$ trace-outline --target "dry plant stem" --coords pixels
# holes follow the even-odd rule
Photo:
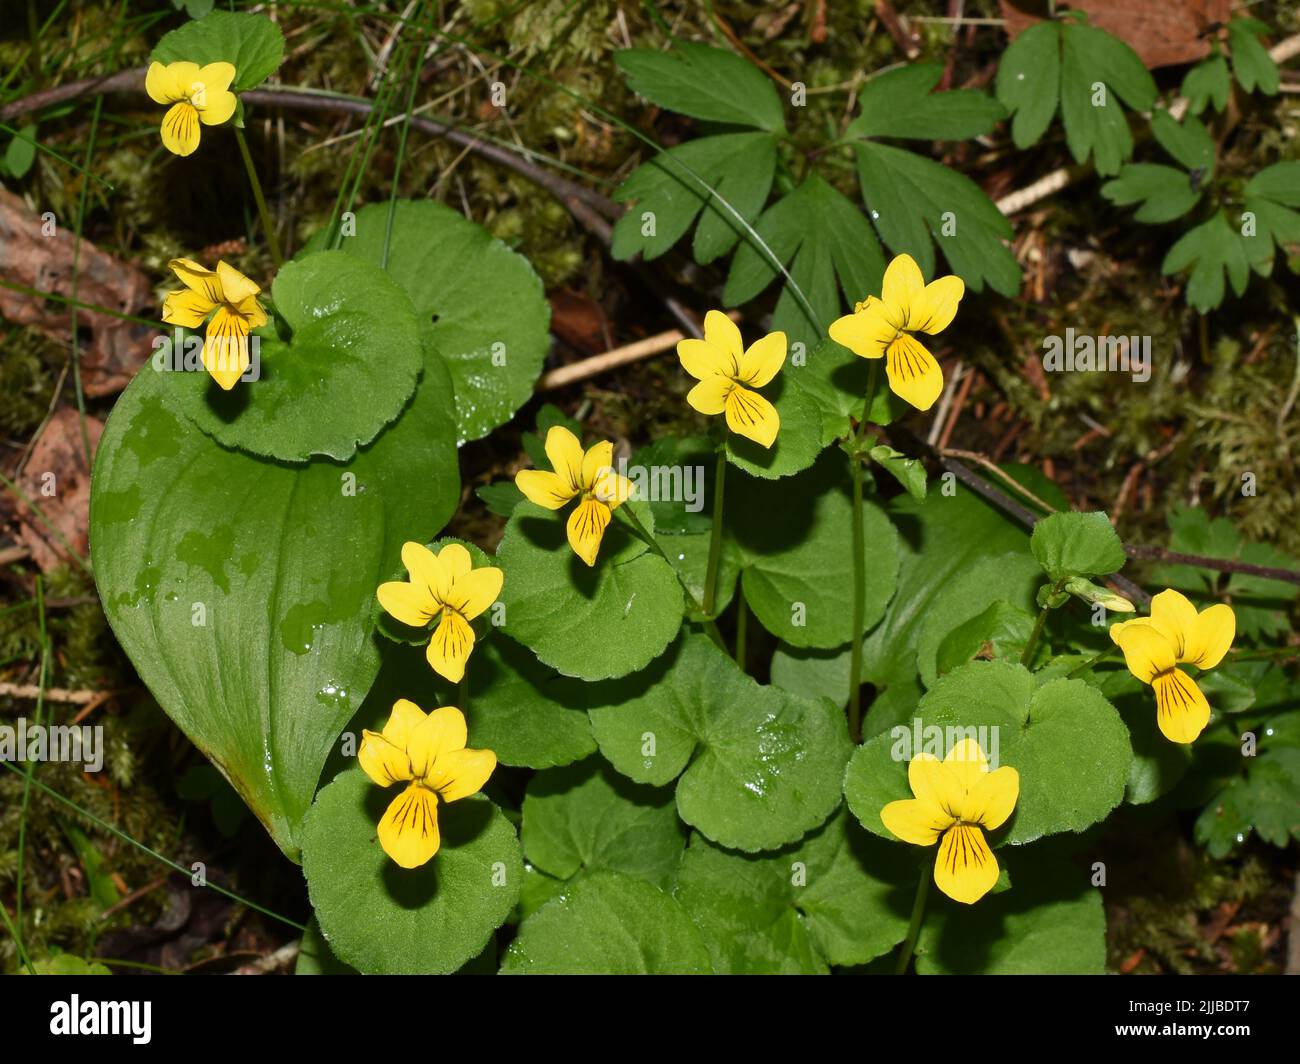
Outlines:
[[[87,705],[118,692],[111,691],[103,692],[89,689],[75,690],[56,688],[44,688],[43,693],[44,700],[68,704]],[[42,697],[42,689],[36,684],[19,684],[7,682],[0,682],[0,697],[4,697],[28,700],[35,700]]]

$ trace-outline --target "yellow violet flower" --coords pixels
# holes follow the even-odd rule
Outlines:
[[[594,566],[603,536],[615,510],[633,495],[634,487],[629,479],[615,472],[612,466],[613,443],[605,441],[595,444],[584,453],[580,441],[565,427],[556,425],[549,430],[543,446],[554,471],[526,470],[516,474],[516,486],[533,503],[551,510],[558,510],[575,498],[581,499],[566,522],[568,541],[575,554],[589,566]]]
[[[164,322],[188,328],[198,328],[210,314],[202,355],[202,364],[222,389],[230,391],[250,366],[248,337],[252,329],[265,325],[268,318],[257,298],[260,287],[237,270],[220,260],[215,271],[209,271],[191,260],[180,258],[169,261],[169,266],[184,285],[184,289],[172,292],[165,298],[162,318]]]
[[[501,592],[504,576],[501,569],[489,566],[474,569],[470,552],[461,544],[449,543],[437,554],[417,542],[407,541],[400,554],[410,580],[385,582],[377,590],[377,597],[384,610],[403,624],[423,628],[437,619],[438,623],[426,652],[427,661],[435,671],[453,683],[460,683],[475,642],[475,634],[469,622],[492,606]]]
[[[688,392],[687,401],[696,411],[711,416],[724,413],[730,430],[768,448],[773,445],[780,428],[779,414],[769,401],[752,389],[769,384],[786,359],[787,339],[784,332],[770,333],[745,350],[739,328],[726,314],[713,309],[705,316],[703,340],[691,338],[677,342],[677,352],[683,368],[699,382]]]
[[[884,274],[881,298],[871,296],[855,305],[854,313],[838,318],[829,328],[830,338],[864,358],[886,358],[886,371],[890,387],[898,396],[920,410],[928,410],[943,391],[943,376],[940,366],[924,345],[913,336],[914,332],[937,334],[951,323],[964,292],[964,282],[956,275],[948,275],[926,284],[919,267],[909,255],[901,254],[891,261]]]
[[[1195,680],[1175,666],[1187,663],[1205,671],[1220,663],[1235,638],[1235,615],[1231,607],[1220,603],[1198,612],[1193,604],[1178,591],[1169,589],[1154,596],[1149,617],[1113,624],[1108,633],[1123,652],[1130,672],[1141,681],[1152,686],[1156,697],[1158,726],[1167,739],[1177,743],[1191,744],[1210,721],[1210,705]]]
[[[230,119],[236,108],[236,96],[228,89],[236,74],[236,68],[228,62],[214,62],[201,67],[194,62],[175,62],[165,65],[153,61],[146,74],[146,92],[158,104],[171,104],[161,122],[161,135],[165,147],[178,156],[188,156],[196,150],[200,141],[200,124],[219,125]]]
[[[357,760],[369,778],[383,788],[404,781],[410,784],[390,803],[378,826],[378,838],[385,853],[403,868],[417,868],[436,855],[440,844],[437,816],[437,801],[452,802],[481,790],[498,763],[493,751],[466,749],[467,729],[463,713],[454,706],[441,707],[426,714],[415,704],[405,699],[396,701],[381,734],[365,729]]]
[[[929,846],[941,838],[933,878],[940,890],[955,901],[973,905],[996,884],[999,874],[997,862],[985,839],[983,829],[994,830],[1010,817],[1019,796],[1019,774],[1007,765],[991,772],[984,751],[976,740],[968,738],[954,745],[942,762],[932,754],[920,753],[908,763],[909,783],[915,798],[890,802],[880,812],[882,823],[897,837],[914,845]]]

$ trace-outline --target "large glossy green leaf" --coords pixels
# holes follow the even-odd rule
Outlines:
[[[282,267],[271,290],[276,309],[293,333],[288,343],[277,338],[269,325],[253,338],[260,352],[260,377],[224,392],[206,373],[177,373],[170,384],[173,399],[194,423],[224,446],[294,463],[320,455],[344,461],[398,417],[415,389],[424,361],[421,333],[409,298],[389,276],[375,266],[336,252],[305,254]]]
[[[976,660],[941,677],[919,703],[911,726],[873,736],[856,751],[845,776],[845,794],[849,807],[869,831],[889,839],[895,838],[880,820],[880,810],[891,801],[913,797],[907,778],[907,761],[924,751],[943,757],[961,737],[978,740],[992,764],[1013,766],[1019,773],[1019,796],[1012,818],[996,834],[997,842],[1026,843],[1048,834],[1081,831],[1104,818],[1122,800],[1132,757],[1128,732],[1116,710],[1095,688],[1080,680],[1055,679],[1036,688],[1034,676],[1018,664]]]
[[[390,276],[407,291],[419,319],[450,370],[454,382],[460,441],[477,439],[508,420],[531,396],[549,346],[549,309],[541,283],[528,261],[454,210],[432,201],[398,201],[390,225],[388,204],[374,204],[356,212],[354,235],[342,236],[340,249],[385,267]],[[319,233],[309,242],[308,250],[325,246],[325,233]]]
[[[916,864],[906,849],[872,838],[841,811],[800,843],[772,853],[751,855],[728,852],[696,833],[681,864],[676,894],[705,936],[717,973],[825,973],[830,965],[862,964],[890,950],[905,938]]]
[[[839,803],[837,780],[850,751],[845,717],[828,702],[803,699],[754,682],[704,636],[685,636],[649,669],[620,681],[590,686],[592,728],[602,753],[618,771],[636,781],[661,786],[677,779],[677,810],[682,819],[722,845],[751,852],[786,845],[825,821]]]
[[[294,467],[223,449],[185,420],[169,390],[175,377],[146,368],[137,375],[111,414],[97,454],[91,504],[92,560],[101,597],[115,635],[166,712],[227,777],[288,855],[297,854],[297,825],[310,802],[327,754],[374,680],[381,658],[372,634],[371,603],[376,585],[394,570],[405,539],[427,540],[450,517],[460,493],[447,373],[435,355],[427,357],[421,387],[403,415],[345,465],[322,459]]]
[[[389,803],[400,794],[399,788],[380,789],[357,767],[344,772],[322,790],[303,823],[303,872],[320,929],[336,958],[366,974],[448,974],[478,954],[517,903],[524,873],[519,844],[510,822],[492,802],[480,794],[437,806],[440,849],[429,862],[417,869],[401,869],[381,850],[375,828]]]
[[[601,872],[582,878],[525,919],[504,960],[501,974],[711,974],[709,953],[698,930],[677,901],[649,882],[611,872]]]

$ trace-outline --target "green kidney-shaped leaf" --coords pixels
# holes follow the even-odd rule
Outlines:
[[[843,453],[827,451],[812,470],[793,478],[769,483],[751,480],[731,484],[727,528],[739,551],[744,596],[764,628],[792,646],[834,648],[851,639],[853,602],[852,503]],[[868,628],[880,619],[896,585],[898,563],[896,531],[884,512],[872,502],[862,503],[867,558],[864,576],[865,624]]]
[[[260,377],[225,392],[204,373],[178,373],[171,385],[177,403],[194,423],[224,446],[293,463],[320,456],[346,460],[400,414],[417,385],[424,359],[420,331],[410,301],[400,287],[378,268],[335,251],[305,255],[284,265],[271,288],[277,311],[293,331],[287,344],[262,329],[253,339],[260,349]]]
[[[445,368],[430,355],[419,392],[403,415],[345,465],[322,459],[295,467],[220,448],[181,416],[172,391],[175,377],[144,368],[117,402],[97,452],[91,503],[92,560],[100,594],[113,631],[162,707],[202,752],[218,766],[287,854],[295,855],[298,823],[311,801],[326,757],[346,722],[365,696],[380,666],[379,644],[372,637],[371,603],[377,584],[394,570],[405,539],[427,540],[450,516],[460,495],[454,425]]]
[[[366,974],[449,974],[477,955],[514,908],[522,886],[523,868],[519,845],[512,825],[490,800],[480,795],[437,805],[440,850],[429,862],[417,869],[401,869],[381,850],[375,829],[388,804],[401,792],[396,788],[384,789],[375,785],[358,767],[343,773],[321,791],[303,824],[303,871],[320,929],[336,958]]]
[[[531,396],[549,346],[549,309],[540,280],[527,260],[456,211],[433,201],[397,201],[390,232],[388,204],[373,204],[356,213],[354,235],[342,236],[340,250],[384,267],[409,296],[421,324],[446,363],[454,381],[460,442],[480,438],[509,419]],[[326,233],[317,233],[307,247],[325,248]]]
[[[685,842],[670,790],[636,784],[616,773],[596,757],[582,763],[539,773],[529,782],[523,805],[522,843],[527,860],[543,872],[562,880],[601,871],[616,872],[650,882],[666,890],[672,887]]]
[[[715,972],[735,974],[784,973],[825,973],[830,965],[862,964],[890,950],[905,938],[916,864],[904,846],[893,846],[866,834],[842,811],[797,845],[767,854],[749,855],[728,852],[696,833],[682,861],[675,894],[702,932],[711,952]]]
[[[677,901],[649,882],[604,871],[582,878],[523,920],[517,939],[508,948],[501,974],[711,974],[709,954],[700,933]]]
[[[1124,547],[1105,513],[1100,511],[1086,513],[1060,512],[1049,515],[1036,523],[1031,536],[1031,551],[1050,579],[1056,582],[1075,575],[1106,575],[1122,569],[1126,559]]]
[[[196,21],[192,21],[164,35],[152,52],[149,60],[167,64],[180,61],[195,62],[201,66],[218,61],[230,62],[237,71],[230,88],[238,93],[254,88],[273,74],[283,60],[284,40],[280,28],[264,15],[213,11]]]
[[[589,567],[570,550],[565,531],[566,512],[551,512],[528,502],[515,507],[497,554],[506,576],[501,600],[506,608],[505,632],[531,649],[542,662],[566,675],[593,681],[621,676],[643,668],[663,651],[680,627],[683,607],[682,590],[668,562],[647,550],[625,527],[616,513],[605,534],[596,566]]]
[[[1128,731],[1113,706],[1093,687],[1081,680],[1054,679],[1036,688],[1034,676],[1018,664],[976,660],[941,677],[917,705],[914,722],[872,737],[857,750],[845,776],[845,794],[849,807],[868,830],[885,838],[895,838],[881,822],[880,810],[891,801],[913,797],[907,778],[907,761],[924,750],[942,758],[961,738],[977,738],[993,766],[1009,765],[1019,772],[1019,799],[1000,841],[1018,845],[1052,833],[1081,831],[1104,818],[1122,800],[1132,757]]]
[[[686,635],[648,671],[625,680],[589,687],[591,725],[602,753],[618,771],[636,781],[661,786],[677,779],[677,809],[682,819],[721,845],[750,852],[784,846],[825,821],[839,803],[836,781],[851,750],[844,715],[828,702],[807,700],[754,682],[704,636]]]
[[[1048,860],[1027,852],[1007,857],[1013,889],[986,897],[974,905],[964,905],[940,898],[931,906],[918,942],[916,967],[918,974],[1013,974],[1017,975],[1102,974],[1105,970],[1105,919],[1100,892],[1090,884],[1087,875],[1064,856]]]

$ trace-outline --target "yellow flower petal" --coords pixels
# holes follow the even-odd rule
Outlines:
[[[926,846],[934,844],[941,834],[955,823],[954,819],[946,814],[934,803],[918,799],[908,799],[890,802],[881,809],[880,816],[885,827],[901,840],[912,844]]]
[[[1215,604],[1198,615],[1186,639],[1182,661],[1195,665],[1201,669],[1211,669],[1220,662],[1231,646],[1235,636],[1235,615],[1231,607],[1224,604]]]
[[[429,602],[440,605],[446,602],[451,586],[451,579],[439,557],[424,545],[414,541],[406,541],[401,550],[401,560],[408,572],[412,584],[426,595]]]
[[[634,495],[635,486],[630,479],[611,471],[600,475],[592,486],[592,494],[598,500],[605,503],[611,511],[615,510]]]
[[[427,660],[434,671],[453,683],[459,683],[463,677],[466,664],[474,646],[475,636],[472,627],[464,617],[451,610],[445,610],[426,651]]]
[[[960,301],[964,294],[965,286],[961,278],[953,274],[937,279],[926,286],[913,300],[906,328],[932,334],[938,333],[947,327],[954,318]]]
[[[902,254],[895,257],[887,266],[883,279],[881,300],[894,323],[900,328],[907,328],[915,304],[921,299],[925,286],[924,278],[918,265],[910,255]]]
[[[927,349],[918,341],[909,335],[902,334],[889,344],[887,351],[886,372],[891,389],[901,398],[920,410],[928,410],[939,397],[943,389],[943,376],[940,366]]]
[[[710,416],[720,414],[726,409],[726,401],[735,385],[731,379],[725,376],[714,376],[701,381],[692,388],[686,397],[688,405],[699,412]]]
[[[209,94],[228,90],[236,75],[236,68],[230,62],[218,61],[205,65],[197,70],[194,76],[194,84],[201,83]]]
[[[703,332],[705,342],[717,349],[727,360],[730,376],[737,372],[743,353],[743,340],[738,326],[723,311],[711,310],[705,316]]]
[[[254,282],[224,261],[219,261],[215,271],[226,302],[236,304],[260,292],[260,287]]]
[[[1174,648],[1175,657],[1179,660],[1185,660],[1186,639],[1196,624],[1197,612],[1195,605],[1177,590],[1168,589],[1153,596],[1148,622],[1168,636]]]
[[[181,258],[169,260],[168,266],[188,289],[204,296],[214,305],[226,301],[217,273],[208,270],[192,260]]]
[[[583,459],[580,476],[581,487],[585,490],[590,491],[600,476],[613,469],[613,443],[608,441],[603,441],[595,444],[586,451]]]
[[[554,471],[575,493],[582,488],[581,477],[584,455],[580,442],[574,434],[565,427],[557,425],[549,429],[544,446],[545,452],[552,465]]]
[[[963,800],[988,773],[988,760],[980,744],[974,738],[965,738],[954,744],[943,760],[944,771],[956,780],[962,790]],[[954,809],[959,818],[965,818],[964,810]]]
[[[237,108],[237,98],[234,93],[227,91],[215,91],[209,90],[206,95],[206,105],[197,108],[200,121],[206,125],[214,126],[223,124],[231,118]]]
[[[769,383],[780,369],[785,360],[787,352],[787,338],[784,332],[778,331],[767,335],[750,346],[741,359],[737,376],[738,380],[753,387],[760,387]]]
[[[170,104],[183,99],[185,95],[178,85],[174,75],[167,66],[158,62],[152,62],[149,67],[146,76],[146,92],[154,102],[161,104]]]
[[[236,108],[236,96],[228,89],[235,76],[235,67],[227,62],[214,62],[199,69],[191,87],[190,99],[199,112],[201,121],[208,125],[221,125],[232,116]]]
[[[736,385],[726,397],[725,410],[728,427],[734,432],[768,448],[775,442],[780,428],[779,414],[771,403],[758,392]]]
[[[417,778],[427,778],[437,760],[450,753],[464,749],[467,741],[467,724],[463,714],[456,706],[444,706],[431,711],[417,726],[411,734],[408,750],[410,754],[413,772]]]
[[[167,323],[188,328],[197,328],[216,305],[207,296],[186,288],[169,293],[164,300],[162,320]]]
[[[239,381],[250,365],[248,336],[250,331],[247,322],[221,305],[208,323],[202,354],[202,365],[223,390],[230,390]]]
[[[411,783],[388,807],[378,826],[378,839],[385,853],[401,867],[409,869],[419,867],[428,862],[437,852],[440,842],[437,820],[437,797],[433,791],[418,783]]]
[[[979,827],[965,824],[956,824],[946,832],[937,854],[934,875],[936,885],[947,896],[963,904],[973,904],[985,895],[996,884],[999,873],[997,862]]]
[[[498,600],[503,584],[504,574],[501,569],[489,565],[472,571],[457,579],[453,585],[449,600],[455,609],[466,619],[477,617],[488,609]]]
[[[609,506],[596,499],[588,497],[583,499],[570,515],[566,524],[568,541],[575,554],[589,566],[594,566],[604,533],[611,519],[611,511]]]
[[[427,714],[415,703],[406,699],[398,699],[394,704],[389,718],[382,731],[383,737],[401,750],[406,751],[416,728],[426,720]]]
[[[898,329],[890,317],[883,303],[875,297],[870,297],[854,313],[841,317],[831,324],[829,331],[830,338],[859,356],[867,358],[879,358],[884,356],[889,345],[898,336]]]
[[[553,510],[561,508],[577,494],[577,490],[571,487],[566,481],[553,472],[540,470],[524,470],[516,474],[515,482],[520,491],[532,502],[545,508]]]
[[[451,587],[473,570],[473,559],[469,551],[464,545],[457,543],[449,543],[438,553],[437,558],[448,580]]]
[[[993,830],[1001,826],[1011,815],[1018,799],[1019,789],[1019,776],[1017,770],[1008,766],[1003,766],[982,776],[968,792],[961,813],[962,820],[981,824],[986,829]]]
[[[956,820],[966,794],[957,775],[945,769],[942,761],[930,753],[920,752],[908,764],[909,785],[917,799],[935,806],[951,820]]]
[[[496,767],[497,759],[495,754],[488,750],[461,749],[441,754],[436,760],[428,779],[429,785],[435,788],[443,802],[452,802],[480,791]]]
[[[1211,711],[1207,700],[1193,679],[1178,669],[1172,669],[1156,676],[1152,682],[1157,704],[1157,722],[1162,734],[1171,741],[1182,744],[1192,743],[1208,724]]]
[[[681,365],[690,375],[698,380],[706,380],[712,377],[726,377],[732,370],[732,360],[726,353],[702,339],[689,338],[678,341],[676,348]]]
[[[200,140],[200,124],[198,111],[189,101],[180,101],[172,105],[164,115],[161,125],[161,135],[164,146],[174,154],[184,157],[193,153],[198,147]]]
[[[1150,684],[1156,675],[1172,670],[1176,662],[1175,648],[1167,635],[1149,623],[1143,624],[1133,622],[1126,625],[1117,638],[1120,647],[1124,654],[1127,667],[1134,676],[1143,682]]]
[[[441,608],[440,604],[433,600],[424,589],[406,581],[392,581],[383,583],[377,588],[376,595],[381,607],[390,615],[403,624],[415,627],[425,627]]]
[[[249,296],[244,299],[235,303],[235,311],[245,318],[253,329],[259,328],[267,324],[268,318],[265,310],[254,296]]]
[[[408,781],[413,778],[410,761],[405,751],[387,740],[382,734],[363,729],[363,738],[357,755],[360,766],[369,778],[381,787],[387,787],[397,782]]]

